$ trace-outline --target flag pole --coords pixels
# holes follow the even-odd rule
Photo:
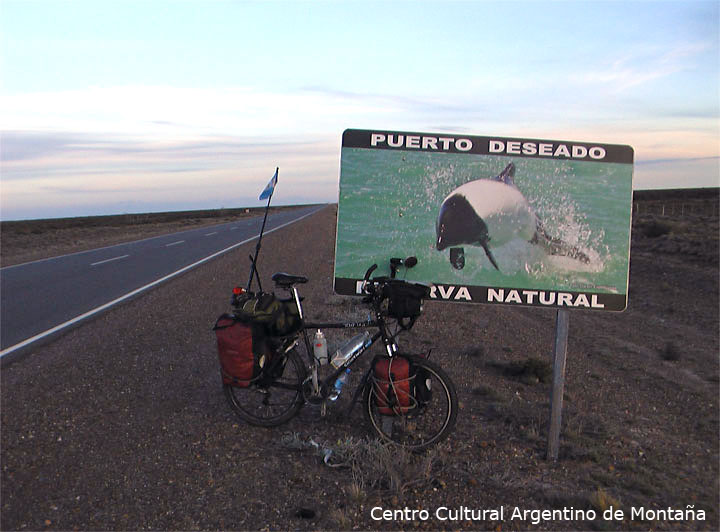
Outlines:
[[[250,275],[247,286],[247,290],[250,291],[252,281],[254,276],[256,276],[259,289],[262,290],[256,264],[261,247],[261,243],[267,219],[270,203],[274,192],[274,188],[277,183],[279,167],[276,167],[275,174],[266,188],[261,195],[261,198],[269,188],[269,194],[262,225],[259,237],[256,246],[255,255],[250,257],[251,259],[251,268]]]

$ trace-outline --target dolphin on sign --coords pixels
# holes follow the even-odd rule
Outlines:
[[[464,184],[452,191],[442,202],[436,224],[436,248],[440,251],[451,247],[450,260],[456,269],[462,269],[465,263],[463,245],[479,246],[483,248],[489,260],[496,269],[501,270],[490,248],[501,246],[515,239],[522,239],[541,247],[549,254],[566,256],[588,264],[589,257],[577,248],[548,234],[541,221],[530,206],[527,200],[514,183],[515,165],[511,162],[499,175],[491,179],[477,179]]]

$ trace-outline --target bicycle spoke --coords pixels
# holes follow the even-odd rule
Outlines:
[[[295,350],[285,354],[287,358],[282,367],[282,373],[273,378],[263,374],[257,382],[245,388],[225,386],[225,390],[228,400],[239,417],[251,424],[263,426],[274,426],[285,422],[295,415],[303,405],[302,385],[305,375],[304,367]]]

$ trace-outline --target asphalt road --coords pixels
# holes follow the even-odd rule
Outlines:
[[[91,316],[118,302],[133,296],[171,277],[258,236],[262,223],[262,216],[224,224],[205,227],[8,267],[0,269],[0,357]],[[313,206],[270,214],[265,229],[266,233],[318,211],[324,206]],[[249,259],[246,268],[249,275]]]

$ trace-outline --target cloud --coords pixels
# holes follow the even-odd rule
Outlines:
[[[152,139],[190,140],[211,136],[254,137],[264,142],[266,137],[288,137],[340,135],[343,130],[350,127],[426,128],[431,124],[457,122],[460,127],[467,127],[467,120],[487,117],[492,110],[490,103],[477,98],[467,99],[450,95],[432,95],[393,93],[363,93],[316,85],[304,87],[298,90],[267,92],[243,87],[209,89],[152,86],[96,87],[81,90],[4,95],[2,100],[4,129],[43,132],[59,131]]]
[[[267,92],[245,88],[200,89],[154,86],[115,87],[91,88],[81,90],[20,94],[8,94],[3,97],[3,120],[5,129],[45,131],[53,130],[123,134],[146,138],[193,138],[211,135],[252,136],[261,137],[282,132],[287,135],[316,134],[342,130],[347,123],[368,116],[377,116],[398,110],[398,101],[356,98],[340,94],[332,94],[313,91],[287,92]]]
[[[410,112],[429,114],[463,113],[469,111],[469,106],[466,101],[454,98],[431,96],[410,96],[406,94],[377,93],[342,90],[327,86],[307,86],[300,89],[301,93],[319,97],[324,101],[334,101],[346,107],[357,106],[358,112],[364,112],[371,109],[375,112],[386,110],[399,114]],[[473,110],[480,111],[476,105],[472,105]]]
[[[70,172],[105,165],[110,166],[133,162],[145,167],[149,164],[165,164],[167,170],[182,171],[189,164],[204,164],[207,169],[243,158],[282,151],[286,155],[298,154],[314,150],[326,141],[321,138],[298,139],[279,137],[269,137],[258,139],[224,136],[209,136],[195,139],[159,140],[140,139],[130,136],[67,132],[6,131],[1,134],[0,157],[4,167],[3,180],[13,180],[22,169],[63,160],[65,168]]]
[[[707,162],[716,164],[720,161],[720,157],[715,156],[713,157],[681,157],[671,158],[651,159],[641,160],[634,163],[637,165],[644,165],[673,164],[683,164],[699,162]]]
[[[685,188],[690,186],[695,187],[720,187],[720,157],[703,157],[701,158],[680,158],[665,160],[640,161],[636,165],[633,178],[633,189],[639,189]]]
[[[292,138],[270,137],[262,139],[226,136],[209,136],[205,138],[168,140],[140,139],[118,135],[81,134],[73,132],[38,132],[12,131],[3,133],[3,143],[8,149],[3,154],[2,195],[0,199],[3,219],[31,218],[64,215],[71,211],[63,206],[71,205],[79,215],[140,212],[127,206],[137,205],[146,210],[164,210],[256,205],[258,194],[279,165],[282,184],[272,201],[277,204],[337,201],[339,139],[319,137]]]
[[[338,89],[331,85],[308,85],[297,91],[264,91],[244,87],[209,89],[156,86],[94,87],[81,90],[4,95],[0,98],[4,129],[0,145],[2,168],[2,216],[44,216],[65,204],[82,206],[85,213],[100,213],[109,205],[155,205],[159,210],[176,204],[179,208],[201,208],[253,204],[275,166],[280,166],[283,183],[274,202],[336,201],[341,132],[347,128],[377,128],[412,131],[430,131],[629,144],[635,148],[640,182],[652,184],[662,163],[640,165],[640,161],[717,156],[717,100],[661,99],[650,83],[692,67],[708,46],[692,45],[638,50],[607,62],[606,66],[561,79],[551,72],[518,77],[498,75],[453,86],[449,91],[371,92]],[[690,162],[703,183],[714,163]],[[685,186],[678,173],[676,186]],[[662,179],[671,179],[670,171]]]
[[[0,161],[5,163],[10,162],[28,160],[46,156],[66,150],[71,146],[86,139],[84,135],[47,133],[40,132],[34,133],[7,131],[0,133]]]
[[[617,58],[602,69],[590,70],[570,77],[572,81],[581,85],[602,85],[610,88],[613,93],[621,93],[644,84],[667,77],[682,71],[695,69],[692,59],[712,48],[708,43],[681,43],[669,49],[664,49],[656,47],[635,50]]]

